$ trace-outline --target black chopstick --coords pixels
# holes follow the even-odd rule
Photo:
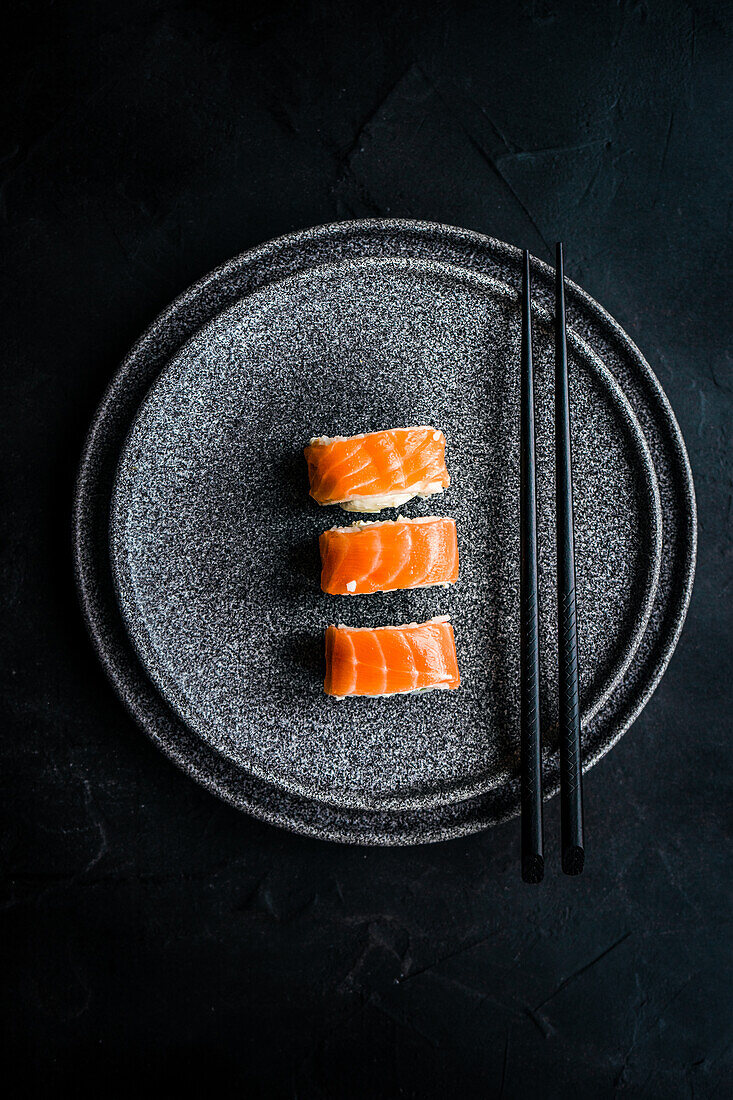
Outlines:
[[[556,508],[559,698],[559,743],[560,753],[562,870],[572,876],[582,872],[584,861],[582,778],[580,750],[580,721],[575,576],[572,471],[564,284],[564,260],[562,243],[556,244],[555,374],[555,430]]]
[[[525,250],[523,256],[520,411],[520,535],[521,555],[520,578],[520,706],[521,869],[524,882],[539,883],[544,875],[539,690],[538,595],[534,401],[529,253]]]

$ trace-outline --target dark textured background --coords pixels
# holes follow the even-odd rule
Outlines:
[[[3,25],[1,186],[2,562],[2,897],[3,1076],[23,1071],[13,1095],[167,1096],[185,1083],[211,1095],[319,1097],[723,1097],[731,1088],[730,856],[731,560],[731,222],[731,5],[720,2],[309,3],[240,5],[151,0],[14,4]],[[518,880],[516,822],[465,840],[410,850],[359,850],[303,840],[249,820],[197,788],[155,751],[118,705],[94,659],[76,609],[69,548],[72,481],[86,425],[117,362],[145,325],[181,289],[229,256],[276,234],[328,220],[378,214],[435,219],[482,230],[550,258],[547,242],[565,238],[569,273],[614,314],[640,344],[668,392],[688,443],[701,508],[698,575],[687,625],[664,682],[631,733],[587,778],[588,865],[580,881],[557,874],[557,804],[548,806],[550,875],[536,890]]]

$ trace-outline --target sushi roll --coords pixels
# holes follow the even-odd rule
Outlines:
[[[339,504],[344,510],[354,512],[378,512],[385,508],[399,507],[415,496],[424,498],[443,491],[449,484],[450,480],[445,463],[445,438],[442,432],[428,426],[415,426],[361,434],[350,437],[314,437],[305,449],[310,483],[310,494],[320,505]]]
[[[324,592],[334,595],[356,595],[452,584],[458,579],[458,551],[455,521],[451,518],[431,516],[411,519],[401,517],[396,520],[360,521],[350,526],[333,528],[320,535],[321,587]]]
[[[324,688],[326,694],[338,698],[349,696],[381,697],[396,694],[405,694],[440,689],[456,689],[460,683],[453,630],[447,617],[441,617],[419,624],[365,628],[329,625],[326,632],[326,674]]]

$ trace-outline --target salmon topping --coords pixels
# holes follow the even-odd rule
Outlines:
[[[384,507],[395,507],[414,496],[428,496],[442,491],[451,482],[445,464],[445,438],[442,432],[428,426],[391,429],[349,437],[316,438],[305,448],[310,484],[310,494],[320,505],[339,504],[348,510],[377,511]]]
[[[441,688],[454,690],[460,683],[453,630],[446,618],[430,620],[424,623],[374,628],[352,628],[341,625],[328,627],[326,633],[326,677],[324,687],[326,694],[339,697],[352,696],[378,696]]]
[[[334,595],[356,595],[432,586],[454,584],[458,577],[458,550],[455,520],[445,517],[423,517],[413,520],[401,518],[395,521],[360,522],[348,527],[338,527],[325,531],[320,537],[320,550],[322,567],[321,586],[324,592]]]

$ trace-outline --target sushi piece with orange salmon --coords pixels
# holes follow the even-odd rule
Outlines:
[[[350,437],[314,437],[305,449],[310,483],[310,495],[321,505],[339,504],[347,512],[377,512],[385,508],[399,507],[415,496],[425,498],[442,491],[451,483],[445,464],[445,438],[442,432],[429,426],[415,426],[360,434]]]
[[[334,595],[356,595],[452,584],[458,579],[458,547],[455,521],[451,518],[431,516],[411,519],[401,517],[396,520],[360,521],[350,526],[333,528],[322,533],[319,541],[322,567],[321,587],[324,592]]]
[[[456,689],[460,684],[453,630],[446,616],[420,623],[372,628],[329,626],[326,632],[326,674],[324,688],[326,694],[338,698],[349,696],[379,697],[397,694],[416,693],[439,689]]]

